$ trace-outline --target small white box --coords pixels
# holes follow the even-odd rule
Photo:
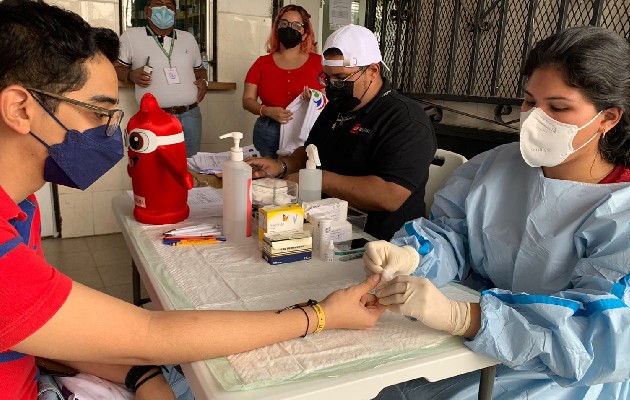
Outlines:
[[[347,219],[348,207],[348,202],[337,198],[328,198],[325,199],[302,203],[302,207],[304,210],[304,214],[307,220],[311,213],[315,215],[317,218],[324,219],[328,219],[332,221],[344,221]]]

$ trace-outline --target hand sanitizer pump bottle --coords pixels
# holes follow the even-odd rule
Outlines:
[[[308,159],[306,163],[306,168],[299,171],[299,198],[302,202],[318,200],[321,200],[322,178],[322,172],[320,169],[316,169],[316,166],[321,166],[317,148],[315,145],[311,144],[306,147],[306,151]]]
[[[252,167],[243,161],[243,152],[239,145],[240,141],[244,135],[240,132],[230,132],[219,137],[222,139],[230,137],[234,139],[234,147],[231,148],[230,159],[222,164],[223,204],[223,233],[229,242],[240,244],[244,243],[251,234],[252,194],[251,195],[252,178]]]

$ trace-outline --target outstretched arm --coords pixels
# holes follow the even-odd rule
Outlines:
[[[306,317],[301,310],[292,309],[278,314],[273,311],[250,312],[230,311],[171,311],[155,312],[144,310],[74,282],[69,297],[59,311],[36,332],[12,348],[16,351],[55,359],[129,365],[174,364],[212,358],[245,351],[303,335],[307,325]],[[376,286],[380,277],[376,276],[356,286],[334,292],[321,302],[326,316],[326,329],[343,328],[364,329],[374,325],[383,311],[383,307],[365,304],[360,299]],[[314,330],[317,317],[312,307],[307,307],[310,331]]]

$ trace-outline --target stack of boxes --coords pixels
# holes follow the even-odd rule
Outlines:
[[[262,257],[268,262],[273,265],[302,260],[312,259],[312,239],[309,231],[303,231],[304,225],[304,211],[298,204],[291,204],[286,206],[270,206],[259,209],[259,244],[262,251]]]
[[[298,261],[312,259],[312,238],[310,232],[306,231],[290,231],[287,232],[264,234],[262,244],[262,256],[268,263],[274,265]]]
[[[329,250],[331,239],[334,244],[350,244],[353,237],[353,226],[360,230],[364,228],[366,214],[348,207],[347,201],[334,198],[330,198],[309,202],[303,202],[302,206],[295,204],[283,206],[267,206],[259,209],[259,247],[262,252],[262,257],[273,265],[303,260],[311,259],[314,253],[322,259],[330,258],[325,253]],[[350,212],[352,212],[352,220],[359,223],[351,223]],[[308,223],[303,222],[306,215]]]

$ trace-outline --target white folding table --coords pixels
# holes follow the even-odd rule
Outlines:
[[[181,365],[197,400],[233,400],[294,399],[367,399],[375,397],[384,387],[416,378],[423,377],[430,381],[436,381],[477,370],[481,370],[481,377],[479,395],[479,399],[491,399],[495,368],[498,361],[473,352],[463,344],[432,355],[399,361],[393,361],[375,368],[363,371],[350,371],[346,374],[339,374],[333,377],[310,379],[298,382],[241,391],[225,391],[204,361]],[[141,279],[148,292],[154,307],[164,310],[179,309],[172,299],[174,293],[181,296],[181,290],[172,280],[164,278],[164,273],[158,273],[154,267],[159,260],[157,254],[148,250],[151,246],[146,246],[152,239],[142,233],[141,225],[133,219],[133,201],[127,195],[120,195],[113,200],[113,209],[120,227],[133,259],[134,274]],[[355,260],[353,268],[358,268],[362,271],[362,260]],[[139,301],[139,282],[134,282],[138,289],[134,296],[134,301]],[[310,262],[301,260],[300,264]]]

